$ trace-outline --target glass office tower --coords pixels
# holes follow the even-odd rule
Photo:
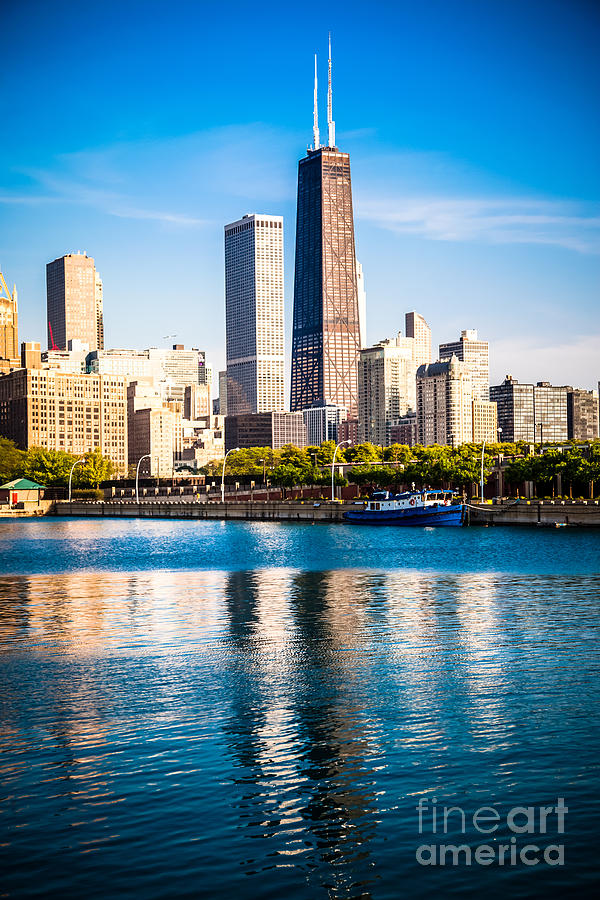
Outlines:
[[[312,407],[337,406],[346,407],[349,417],[357,416],[357,379],[360,344],[360,332],[349,154],[340,152],[336,147],[317,147],[299,161],[292,352],[291,393],[291,411],[297,411]]]

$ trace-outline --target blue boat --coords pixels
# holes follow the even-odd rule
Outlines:
[[[381,525],[408,526],[461,526],[464,520],[464,504],[455,500],[453,490],[423,490],[394,494],[388,491],[381,491],[373,493],[361,509],[344,512],[344,519],[350,523]]]

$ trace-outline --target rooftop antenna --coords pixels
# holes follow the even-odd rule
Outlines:
[[[331,70],[332,66],[331,57],[331,33],[329,33],[329,47],[328,70],[328,103],[327,107],[328,115],[328,147],[335,147],[335,123],[332,117],[332,89]]]
[[[320,148],[320,140],[318,122],[318,113],[317,90],[317,55],[315,52],[315,62],[314,85],[314,120],[313,129],[314,145],[313,149],[316,150]]]

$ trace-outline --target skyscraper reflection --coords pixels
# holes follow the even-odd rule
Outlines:
[[[376,749],[361,720],[364,715],[361,646],[364,640],[365,594],[357,596],[347,573],[284,573],[280,570],[230,574],[226,596],[233,643],[241,653],[233,682],[232,715],[226,729],[235,768],[231,776],[243,789],[238,803],[250,818],[248,828],[265,843],[265,858],[273,841],[284,866],[292,859],[311,882],[330,885],[331,896],[349,896],[350,885],[359,886],[365,897],[374,878],[369,859],[368,844],[374,830],[374,797],[371,761]]]

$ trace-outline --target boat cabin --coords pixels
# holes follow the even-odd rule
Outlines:
[[[389,491],[379,491],[372,493],[365,505],[365,508],[373,511],[445,506],[451,505],[454,492],[450,490],[439,490],[408,491],[396,494]]]

